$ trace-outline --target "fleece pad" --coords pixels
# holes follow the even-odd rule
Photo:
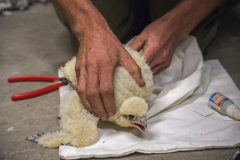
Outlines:
[[[195,150],[209,148],[234,147],[240,145],[240,122],[224,116],[212,109],[207,105],[210,95],[215,92],[219,92],[233,100],[236,106],[240,107],[240,92],[232,80],[218,60],[207,61],[203,62],[202,54],[194,37],[188,37],[177,47],[173,56],[172,62],[170,67],[158,75],[154,76],[155,89],[151,97],[148,101],[150,108],[148,112],[148,127],[145,133],[142,133],[136,129],[132,128],[122,128],[108,122],[100,122],[98,126],[99,137],[96,143],[90,146],[82,148],[78,148],[70,146],[60,146],[59,150],[59,154],[62,159],[74,159],[94,157],[117,157],[136,152],[145,153],[166,153],[180,151]],[[69,91],[68,86],[60,87],[60,101]],[[59,76],[64,76],[60,71]]]

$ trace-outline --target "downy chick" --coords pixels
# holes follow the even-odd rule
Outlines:
[[[114,93],[116,108],[116,114],[107,120],[118,125],[122,127],[133,127],[138,129],[144,132],[146,128],[146,122],[145,118],[147,113],[148,107],[146,101],[150,96],[152,92],[153,84],[153,78],[152,73],[144,58],[138,52],[134,51],[128,47],[125,48],[136,62],[141,69],[142,77],[146,84],[144,87],[140,87],[132,78],[130,74],[122,67],[116,67],[114,74]],[[38,143],[44,147],[53,148],[59,147],[62,143],[71,142],[72,145],[78,147],[88,146],[96,142],[98,137],[97,128],[97,123],[99,118],[95,117],[86,110],[83,106],[80,99],[75,90],[72,90],[63,100],[62,104],[60,106],[60,112],[59,116],[61,117],[60,126],[61,124],[61,130],[56,132],[44,134],[40,139],[39,137]],[[60,69],[64,74],[65,78],[66,78],[71,82],[70,86],[74,89],[76,87],[77,83],[76,75],[74,70],[76,61],[76,57],[74,57],[61,68]]]

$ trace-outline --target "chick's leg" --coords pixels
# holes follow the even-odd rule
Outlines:
[[[68,95],[63,101],[63,102],[60,107],[60,115],[61,119],[60,123],[62,130],[63,130],[71,135],[71,139],[70,141],[73,146],[80,147],[87,146],[93,144],[97,139],[98,134],[97,131],[97,123],[99,119],[99,118],[95,117],[86,110],[85,109],[81,103],[80,99],[76,91],[71,91]]]
[[[43,135],[43,136],[38,139],[38,144],[44,147],[49,148],[55,148],[59,147],[62,143],[67,142],[68,142],[72,139],[71,135],[61,130],[60,131],[56,131],[52,133],[47,133]]]
[[[74,134],[72,134],[72,138],[71,142],[73,146],[80,147],[88,146],[91,145],[96,142],[98,137],[97,128],[97,124],[90,121],[89,121],[87,122],[86,122],[84,126],[79,126],[79,128],[76,128],[76,131],[79,130],[79,132],[74,132]]]

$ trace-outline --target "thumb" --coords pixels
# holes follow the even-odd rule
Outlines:
[[[141,74],[141,70],[139,66],[137,64],[129,54],[126,50],[126,54],[121,54],[120,60],[119,61],[119,65],[125,68],[136,82],[140,87],[141,87],[145,86],[145,82],[144,81]]]
[[[143,39],[141,35],[137,36],[130,44],[129,47],[130,47],[134,50],[139,51],[143,48],[145,40]]]

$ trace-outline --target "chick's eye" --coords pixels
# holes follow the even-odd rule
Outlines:
[[[135,118],[135,116],[133,115],[128,115],[128,119],[130,120],[134,120]]]
[[[133,115],[124,115],[125,118],[131,121],[133,121],[137,119],[137,117]]]

